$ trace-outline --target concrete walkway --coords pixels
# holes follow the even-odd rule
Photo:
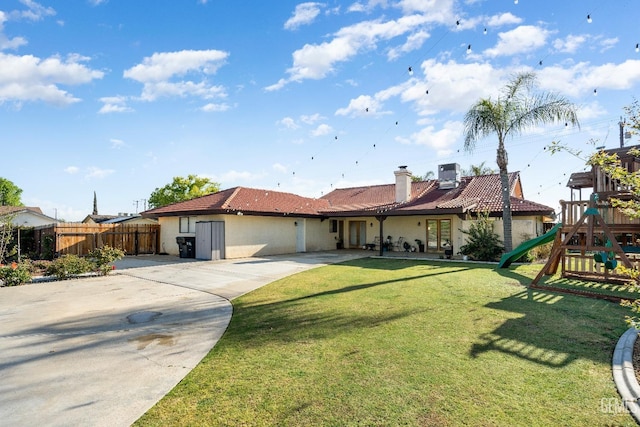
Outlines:
[[[151,256],[129,257],[116,263],[117,268],[111,276],[42,283],[0,289],[0,420],[1,425],[42,426],[90,425],[95,426],[127,426],[134,422],[178,383],[208,353],[225,331],[232,314],[231,299],[283,277],[320,266],[371,255],[365,251],[334,251],[236,260],[210,261],[187,260],[169,256]]]

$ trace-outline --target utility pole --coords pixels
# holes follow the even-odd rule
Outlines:
[[[134,204],[136,207],[136,213],[138,213],[139,205],[140,202],[142,202],[144,207],[145,212],[147,209],[147,199],[141,199],[139,200],[134,200]]]
[[[625,124],[622,118],[623,117],[620,117],[619,126],[619,134],[620,148],[623,148],[624,146],[624,124]]]

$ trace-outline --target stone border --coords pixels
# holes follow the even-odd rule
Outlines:
[[[633,364],[633,349],[640,330],[632,327],[627,330],[620,338],[614,350],[612,361],[612,368],[614,381],[624,404],[639,425],[640,423],[640,406],[639,402],[640,396],[640,386],[637,381]]]

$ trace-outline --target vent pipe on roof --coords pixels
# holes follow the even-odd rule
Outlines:
[[[399,170],[395,171],[394,174],[396,178],[395,187],[396,202],[401,203],[408,202],[411,197],[411,172],[407,168],[407,166],[399,166]]]

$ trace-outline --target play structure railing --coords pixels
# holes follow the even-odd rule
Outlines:
[[[588,200],[584,201],[560,201],[562,211],[561,214],[561,221],[565,227],[569,227],[578,222],[578,221],[589,207],[591,202]],[[599,203],[596,207],[606,223],[612,226],[621,225],[636,225],[640,226],[640,219],[632,219],[625,215],[618,209],[612,207],[606,203]]]
[[[625,281],[628,277],[621,274],[619,269],[609,269],[605,268],[605,263],[597,262],[591,253],[569,252],[564,254],[562,258],[561,271],[563,277],[568,278],[591,279],[595,280],[616,281]],[[632,264],[636,268],[640,267],[640,259],[633,255],[628,257]],[[619,257],[616,257],[618,263],[620,263]]]

